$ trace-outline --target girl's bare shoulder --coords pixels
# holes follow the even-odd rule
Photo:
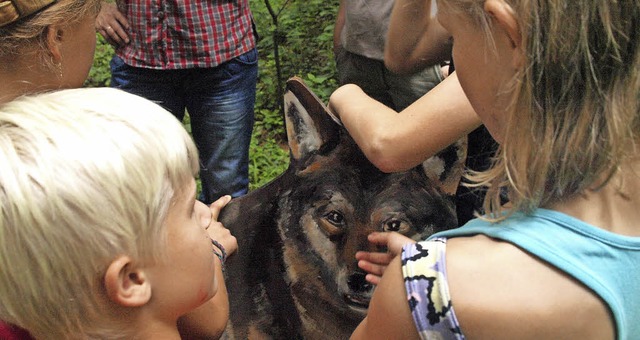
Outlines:
[[[543,261],[512,244],[493,239],[482,235],[470,237],[453,238],[447,241],[447,273],[453,307],[463,332],[468,338],[477,339],[613,339],[615,333],[613,320],[606,305],[585,286]]]

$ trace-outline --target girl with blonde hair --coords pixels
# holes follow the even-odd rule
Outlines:
[[[500,147],[491,170],[470,175],[476,184],[490,187],[485,202],[486,215],[459,228],[440,233],[423,242],[408,243],[396,234],[377,233],[370,236],[371,242],[388,245],[392,254],[362,253],[358,255],[370,281],[379,282],[366,317],[354,333],[352,338],[439,339],[640,339],[640,295],[638,291],[640,255],[640,151],[637,146],[640,132],[640,4],[634,0],[439,0],[438,19],[454,38],[453,53],[457,76],[467,98]],[[500,193],[507,192],[510,204],[500,206]]]

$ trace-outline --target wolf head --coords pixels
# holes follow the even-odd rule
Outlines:
[[[420,166],[406,172],[390,174],[382,173],[367,160],[347,132],[299,78],[288,80],[285,96],[285,115],[289,147],[291,152],[290,165],[285,173],[268,185],[232,202],[223,211],[221,220],[238,239],[240,259],[229,264],[228,276],[232,323],[236,336],[243,337],[259,334],[277,338],[347,338],[364,316],[374,287],[364,280],[365,273],[358,268],[354,253],[360,250],[376,250],[367,240],[367,235],[374,231],[395,231],[416,239],[422,239],[436,232],[457,226],[455,207],[452,197],[461,175],[465,149],[463,143],[457,143]],[[236,284],[248,287],[236,289]]]

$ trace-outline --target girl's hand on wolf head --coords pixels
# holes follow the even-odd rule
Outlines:
[[[400,254],[404,245],[411,243],[415,243],[415,241],[407,237],[396,232],[375,232],[368,235],[368,239],[371,243],[381,247],[386,247],[387,251],[385,252],[375,252],[361,251],[357,252],[355,256],[358,261],[358,266],[362,269],[367,272],[366,279],[371,284],[377,285],[391,260]]]
[[[215,240],[221,244],[225,249],[228,256],[235,252],[238,248],[237,240],[231,233],[222,223],[218,221],[218,217],[222,208],[231,200],[231,196],[225,195],[214,202],[210,205],[211,215],[211,220],[206,229],[210,238]]]

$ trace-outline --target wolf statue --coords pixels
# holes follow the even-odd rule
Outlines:
[[[402,173],[386,174],[379,171],[364,156],[346,131],[302,80],[294,77],[288,81],[285,96],[285,115],[291,163],[285,172],[268,184],[230,202],[222,211],[220,220],[237,238],[240,250],[227,261],[226,280],[230,304],[230,322],[225,335],[227,339],[347,339],[364,316],[374,287],[365,281],[365,273],[358,268],[354,255],[359,250],[373,250],[366,237],[372,231],[397,231],[415,239],[421,239],[435,232],[457,226],[453,195],[460,179],[466,152],[466,140],[460,141],[416,168]]]

